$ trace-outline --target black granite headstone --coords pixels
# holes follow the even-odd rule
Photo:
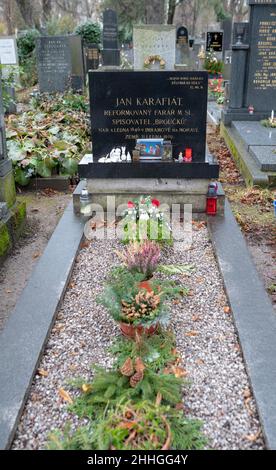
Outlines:
[[[269,111],[276,108],[276,13],[276,1],[274,0],[261,2],[256,0],[248,0],[251,6],[250,13],[250,48],[248,64],[248,70],[245,106],[253,105],[256,110],[261,111]]]
[[[232,37],[232,18],[228,18],[223,21],[222,20],[223,38],[223,53],[224,55],[225,51],[229,51],[231,47]]]
[[[157,72],[130,72],[126,71],[118,72],[99,72],[89,73],[89,81],[93,154],[94,161],[107,154],[115,145],[125,145],[129,151],[133,151],[137,138],[161,138],[171,141],[173,146],[173,156],[176,157],[187,148],[192,148],[193,162],[205,162],[206,123],[207,103],[208,76],[207,72],[171,72],[167,71]]]
[[[232,121],[259,120],[267,118],[270,114],[272,110],[276,109],[276,77],[275,73],[276,65],[276,0],[247,0],[250,7],[250,14],[249,23],[242,23],[234,24],[233,36],[231,81],[229,105],[222,114],[223,122],[228,126]],[[249,108],[251,112],[249,115]]]
[[[106,66],[120,66],[120,54],[118,40],[118,35],[117,14],[114,10],[110,9],[106,9],[103,14],[103,51],[102,49],[103,65]]]
[[[115,11],[110,9],[108,9],[104,11],[103,16],[103,48],[106,49],[118,49],[118,32],[117,19],[117,15]]]
[[[187,45],[188,43],[188,29],[184,26],[182,26],[177,29],[176,40],[177,44],[181,45],[179,46]]]
[[[206,51],[210,52],[211,51],[218,52],[222,52],[223,40],[223,32],[207,32],[206,41]]]
[[[83,87],[83,61],[81,41],[80,36],[71,36],[44,36],[37,39],[36,47],[39,85],[40,92],[63,92],[71,87],[75,91],[81,91]]]

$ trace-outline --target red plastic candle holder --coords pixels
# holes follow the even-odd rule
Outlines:
[[[215,197],[207,197],[206,202],[206,211],[207,215],[211,215],[215,216],[217,212],[217,198]]]
[[[185,150],[185,154],[184,161],[187,162],[191,162],[192,160],[192,149],[190,148],[186,148]]]

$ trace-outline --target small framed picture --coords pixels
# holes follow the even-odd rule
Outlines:
[[[137,139],[137,143],[140,149],[140,157],[141,161],[142,159],[146,160],[147,159],[151,160],[162,159],[163,151],[163,139]]]
[[[164,141],[163,144],[163,149],[162,160],[165,161],[172,161],[172,145],[171,141]]]

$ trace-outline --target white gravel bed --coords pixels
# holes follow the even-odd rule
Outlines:
[[[180,302],[171,305],[171,323],[176,333],[177,347],[183,359],[183,367],[187,370],[191,385],[184,393],[184,407],[188,416],[199,418],[204,422],[203,431],[208,440],[208,448],[217,449],[264,449],[264,444],[262,438],[254,400],[251,395],[247,376],[242,356],[224,291],[221,277],[214,256],[206,227],[193,231],[193,244],[189,251],[175,251],[171,247],[164,253],[162,262],[168,264],[194,263],[197,270],[190,276],[171,276],[181,281],[191,289],[190,295]],[[70,282],[40,365],[40,374],[36,374],[12,447],[14,449],[44,449],[48,433],[57,428],[61,429],[69,418],[75,427],[80,422],[78,418],[67,411],[67,404],[59,394],[61,388],[73,394],[66,382],[70,378],[83,376],[90,380],[92,376],[90,364],[97,363],[106,367],[112,365],[112,358],[107,351],[115,336],[119,334],[118,328],[103,307],[97,304],[96,297],[102,289],[110,268],[119,262],[113,250],[120,248],[119,242],[96,240],[80,251]]]

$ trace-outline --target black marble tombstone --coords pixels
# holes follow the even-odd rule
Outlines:
[[[201,178],[218,177],[218,166],[206,163],[206,127],[208,76],[207,72],[184,72],[166,71],[158,72],[130,71],[112,72],[98,71],[89,73],[89,83],[93,155],[93,163],[87,165],[85,170],[79,168],[81,177],[110,178],[136,178],[162,177],[175,178],[180,177]],[[173,157],[178,157],[179,153],[189,148],[193,157],[193,162],[185,165],[171,162],[137,163],[97,163],[99,159],[107,154],[116,146],[125,146],[130,153],[134,150],[136,139],[143,138],[161,138],[172,142],[173,152]]]
[[[233,42],[232,51],[232,64],[229,106],[223,113],[223,122],[227,125],[231,124],[232,120],[260,120],[268,117],[272,109],[276,109],[276,78],[275,74],[276,52],[276,0],[248,0],[250,7],[250,16],[249,23],[242,23],[234,24]],[[255,111],[248,114],[249,107]]]
[[[36,48],[38,71],[39,91],[48,93],[55,92],[63,92],[71,87],[75,91],[82,91],[84,83],[84,73],[82,49],[81,40],[80,36],[74,35],[66,36],[42,36],[37,39]]]
[[[114,10],[110,9],[106,9],[103,14],[103,48],[102,52],[103,64],[105,66],[120,66],[120,53],[118,39],[118,35],[117,14]]]
[[[218,52],[222,52],[223,42],[223,32],[221,31],[219,32],[207,32],[206,39],[206,51],[210,52],[211,51]]]

